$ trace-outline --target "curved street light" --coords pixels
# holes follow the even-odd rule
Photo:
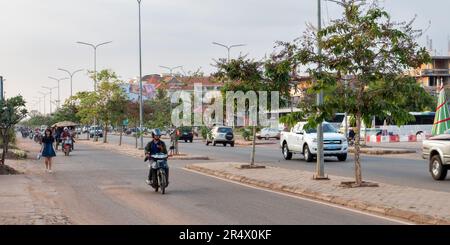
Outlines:
[[[73,77],[75,74],[80,72],[84,70],[82,69],[80,69],[73,72],[71,72],[65,69],[59,68],[57,69],[64,72],[66,72],[70,77],[70,86],[71,92],[70,94],[72,98],[73,94]]]
[[[173,76],[173,71],[177,69],[183,68],[183,66],[171,67],[163,66],[159,66],[162,68],[166,69],[170,71],[170,75]]]
[[[66,78],[60,78],[60,79],[49,76],[48,78],[56,81],[58,85],[58,99],[57,104],[58,104],[57,108],[59,109],[61,101],[60,94],[60,82],[64,80],[68,80],[70,78],[64,77]]]
[[[232,48],[241,47],[246,46],[246,44],[242,44],[230,45],[230,46],[222,44],[217,42],[214,42],[211,44],[216,45],[226,48],[228,52],[228,61],[229,63],[231,59],[230,58],[230,52]]]

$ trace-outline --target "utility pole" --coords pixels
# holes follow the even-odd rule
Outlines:
[[[4,89],[4,80],[2,76],[0,76],[0,97],[2,102],[4,99],[4,91],[3,93]]]
[[[48,94],[47,93],[39,92],[39,94],[41,94],[43,96],[44,100],[44,115],[48,114],[46,112],[46,105],[45,100],[46,102],[46,97]]]
[[[316,174],[314,177],[315,180],[325,180],[329,178],[325,176],[324,165],[324,141],[323,122],[320,122],[317,128],[317,159]],[[322,28],[322,23],[321,4],[321,0],[318,0],[318,32],[320,32]],[[324,95],[323,91],[320,91],[317,96],[317,105],[319,106],[323,105],[324,99]],[[318,40],[318,51],[319,57],[322,53],[321,44],[321,40]],[[318,70],[320,74],[322,71],[322,65],[320,62],[318,65]],[[318,37],[319,39],[319,34]]]
[[[42,88],[47,89],[49,91],[50,99],[50,116],[53,112],[52,105],[53,104],[52,102],[52,98],[53,90],[59,88],[57,87],[50,87],[42,86]]]
[[[140,149],[144,149],[143,126],[143,106],[144,108],[143,101],[143,93],[142,72],[142,41],[141,20],[141,0],[137,0],[139,9],[139,75],[139,103],[140,127]]]
[[[60,83],[61,81],[69,79],[70,78],[60,78],[60,79],[52,77],[49,76],[48,78],[56,81],[58,86],[58,95],[57,108],[59,109],[61,104],[59,103],[61,103],[60,90]]]
[[[112,43],[112,41],[102,43],[95,45],[90,43],[82,42],[78,41],[77,43],[79,44],[88,46],[93,48],[94,54],[94,92],[97,92],[97,49],[101,46],[103,46]],[[98,136],[96,132],[96,130],[94,130],[94,141],[97,142],[98,140]],[[94,126],[97,126],[97,119],[98,118],[94,117]]]

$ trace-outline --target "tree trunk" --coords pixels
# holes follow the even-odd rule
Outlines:
[[[256,147],[256,126],[253,126],[253,142],[252,147],[253,147],[252,151],[251,160],[251,166],[255,165],[255,161]]]
[[[4,165],[5,165],[5,161],[7,150],[7,146],[8,142],[7,141],[7,137],[4,133],[2,138],[3,140],[3,148],[1,160],[1,164]]]
[[[120,132],[119,145],[120,147],[122,144],[122,140],[124,128],[122,125]]]
[[[135,135],[135,147],[137,150],[138,146],[138,134],[137,130],[136,130]],[[137,129],[137,123],[135,126],[135,130],[136,128]]]
[[[355,142],[355,179],[357,187],[362,185],[362,173],[360,157],[360,153],[361,147],[360,148],[361,134],[361,124],[362,118],[361,113],[357,113],[356,116],[356,123]]]
[[[108,127],[108,123],[105,123],[104,129],[103,142],[105,145],[107,142]]]

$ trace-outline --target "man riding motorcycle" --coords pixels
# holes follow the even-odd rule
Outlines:
[[[159,153],[168,154],[167,148],[165,143],[161,140],[161,131],[158,129],[154,129],[152,133],[153,140],[146,145],[145,150],[146,159],[150,160],[151,163],[152,161],[151,156]],[[148,179],[146,182],[149,185],[153,185],[152,180],[153,182],[153,175],[156,175],[156,170],[150,167],[150,169]],[[167,184],[169,184],[169,169],[167,166],[166,173]]]
[[[73,150],[73,146],[74,142],[72,135],[72,134],[67,127],[65,127],[63,132],[62,132],[60,137],[62,142],[63,142],[62,146],[62,150],[64,150],[64,144],[65,140],[69,139],[70,141],[71,139],[71,150]]]

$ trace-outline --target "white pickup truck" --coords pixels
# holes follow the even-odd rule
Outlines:
[[[314,129],[305,129],[306,122],[300,122],[289,132],[282,132],[280,144],[284,158],[287,160],[291,160],[294,154],[302,154],[307,162],[312,162],[317,155],[317,131]],[[348,153],[348,143],[344,135],[338,133],[337,129],[330,124],[325,122],[323,125],[324,133],[324,155],[327,157],[337,157],[341,161],[346,161]]]
[[[423,158],[429,161],[429,170],[432,176],[436,180],[441,181],[446,179],[448,171],[450,168],[450,134],[438,135],[440,136],[433,137],[428,140],[423,141]]]

